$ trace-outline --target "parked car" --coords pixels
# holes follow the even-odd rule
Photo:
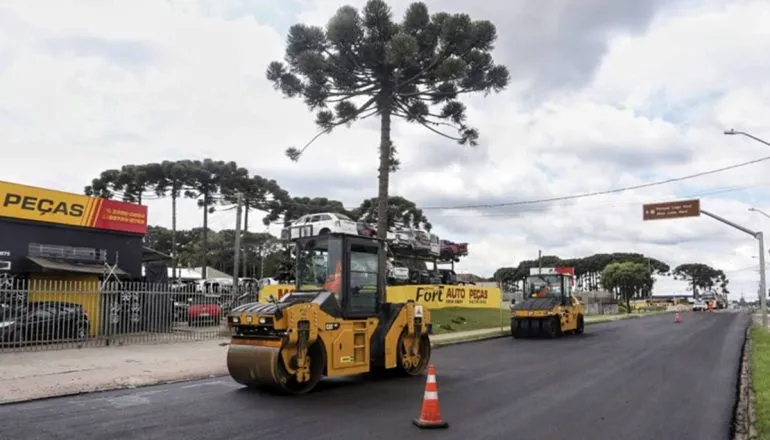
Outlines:
[[[435,234],[430,234],[430,254],[435,257],[439,257],[440,255],[441,248],[440,241],[439,237]]]
[[[402,264],[398,263],[393,264],[388,261],[388,281],[393,284],[405,284],[409,282],[409,269]]]
[[[705,311],[709,308],[708,307],[706,303],[702,301],[695,301],[692,306],[692,311]]]
[[[29,301],[23,308],[5,307],[0,310],[0,342],[22,345],[29,342],[50,342],[68,340],[82,340],[87,338],[89,333],[89,316],[81,304],[59,301]]]
[[[186,299],[183,295],[173,295],[171,299],[173,305],[172,308],[173,322],[182,322],[187,321],[188,316],[189,304]]]
[[[295,227],[305,225],[312,225],[313,233],[320,235],[330,233],[345,233],[354,235],[358,235],[359,228],[357,222],[342,214],[328,212],[326,213],[315,213],[302,216],[293,222],[290,227]],[[284,228],[281,234],[283,239],[290,239],[289,234],[290,228]]]
[[[441,248],[440,253],[442,259],[449,260],[455,260],[460,257],[468,255],[468,243],[455,243],[448,240],[440,240],[440,244]]]
[[[444,284],[453,285],[458,284],[458,279],[456,274],[454,270],[450,269],[438,269],[441,276],[441,283]]]
[[[415,250],[422,253],[430,253],[431,249],[431,234],[424,230],[420,229],[413,229],[413,234],[415,246],[414,247]]]
[[[360,220],[357,224],[357,230],[359,235],[365,236],[372,237],[376,236],[376,229],[374,226]]]
[[[388,233],[387,238],[392,248],[397,249],[403,249],[412,250],[417,248],[417,245],[414,232],[412,229],[402,225],[394,225]]]
[[[189,326],[200,325],[205,323],[214,324],[218,324],[223,314],[222,309],[218,301],[220,297],[213,295],[195,295],[188,298],[188,303],[187,318]]]

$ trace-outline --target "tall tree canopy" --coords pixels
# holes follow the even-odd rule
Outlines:
[[[650,295],[654,282],[651,269],[646,263],[630,262],[610,263],[602,271],[601,283],[605,289],[616,294],[621,299],[625,300],[627,313],[631,313],[630,300],[635,296],[645,297]]]
[[[562,266],[567,266],[575,268],[576,284],[580,287],[584,287],[595,291],[599,286],[602,272],[606,266],[612,263],[629,262],[635,262],[649,266],[653,273],[664,274],[670,272],[670,266],[662,261],[637,253],[618,253],[608,254],[596,254],[586,257],[566,259],[551,255],[544,255],[541,262],[536,259],[521,261],[517,267],[504,267],[497,270],[494,275],[495,280],[500,281],[508,290],[513,289],[514,285],[529,275],[530,268],[536,267],[540,264],[545,267]]]
[[[400,196],[394,196],[388,198],[387,209],[388,216],[387,221],[388,227],[392,226],[397,222],[414,227],[422,227],[429,231],[432,226],[421,209],[419,209],[415,203]],[[351,214],[356,219],[369,223],[375,224],[378,222],[377,209],[377,202],[377,197],[364,200],[359,207],[354,210]]]
[[[263,220],[266,225],[276,219],[282,214],[288,194],[275,181],[255,175],[250,176],[247,170],[232,162],[205,159],[203,160],[188,160],[166,161],[155,163],[125,165],[118,169],[105,170],[84,189],[85,194],[108,198],[118,198],[128,202],[139,203],[149,198],[171,196],[172,211],[171,246],[169,252],[173,258],[172,267],[177,268],[179,250],[176,245],[177,202],[180,197],[195,199],[197,203],[203,210],[203,225],[200,248],[201,256],[207,253],[208,226],[208,215],[215,210],[216,204],[227,203],[234,203],[236,191],[242,191],[246,210],[244,230],[248,230],[248,213],[250,209],[257,209],[267,213]],[[204,273],[208,259],[201,259]]]
[[[719,289],[720,293],[726,294],[729,293],[728,287],[729,281],[723,271],[701,263],[688,263],[677,266],[673,271],[673,275],[677,278],[689,281],[691,287],[695,298],[699,297],[703,290]]]
[[[241,251],[243,266],[239,271],[243,277],[275,276],[284,257],[281,252],[279,239],[267,233],[260,233],[242,232]],[[207,267],[212,267],[226,273],[233,273],[235,231],[231,229],[216,231],[209,230],[207,234],[209,238],[207,256],[205,262]],[[178,260],[180,267],[203,267],[203,255],[201,246],[202,228],[195,228],[190,230],[181,230],[176,232],[178,243]],[[150,226],[144,240],[144,245],[164,253],[171,253],[171,242],[172,230],[159,226]]]
[[[335,127],[377,115],[380,122],[377,234],[384,239],[387,232],[389,175],[395,151],[390,135],[393,116],[417,123],[438,134],[463,144],[476,145],[480,133],[466,123],[465,106],[458,98],[463,94],[498,92],[506,88],[510,77],[507,67],[494,64],[490,52],[497,37],[496,27],[490,21],[474,21],[468,14],[430,13],[425,3],[415,2],[408,7],[401,23],[394,23],[390,7],[382,0],[368,0],[361,12],[351,6],[341,6],[324,28],[297,23],[289,28],[285,62],[275,61],[268,65],[266,76],[286,97],[301,97],[312,112],[317,110],[316,123],[322,129],[303,149],[289,148],[286,153],[293,160],[297,160],[304,150],[322,134],[331,132]],[[443,125],[457,130],[456,136],[440,130]]]
[[[292,197],[275,180],[257,175],[250,175],[248,170],[231,161],[206,159],[202,160],[181,160],[153,163],[124,165],[119,169],[109,169],[102,172],[83,189],[86,195],[120,199],[134,204],[169,197],[171,201],[171,228],[162,240],[158,239],[157,227],[151,227],[147,239],[150,247],[172,255],[173,277],[180,264],[190,264],[192,251],[199,254],[196,260],[205,270],[211,260],[221,271],[224,263],[220,261],[227,254],[222,249],[222,238],[231,232],[216,233],[210,248],[209,241],[208,215],[219,205],[234,205],[240,192],[242,196],[244,212],[242,244],[247,247],[249,240],[249,213],[255,210],[265,213],[262,222],[265,226],[280,221],[287,225],[303,215],[321,212],[334,212],[347,215],[353,219],[368,222],[376,221],[376,212],[373,199],[362,202],[358,208],[349,211],[341,201],[326,198]],[[388,201],[389,224],[396,220],[418,226],[430,228],[430,224],[415,203],[402,197],[391,197]],[[194,229],[195,233],[182,232],[177,236],[177,211],[180,198],[193,199],[199,207],[203,208],[202,227]],[[241,259],[244,274],[252,268],[255,254],[244,249]],[[190,236],[197,240],[192,246]],[[230,258],[234,255],[231,249]]]

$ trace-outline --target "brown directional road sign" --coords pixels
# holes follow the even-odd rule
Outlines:
[[[699,199],[684,200],[643,205],[643,221],[651,220],[668,219],[690,217],[696,217],[700,215],[700,202]]]

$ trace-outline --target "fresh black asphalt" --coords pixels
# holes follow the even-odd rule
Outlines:
[[[672,314],[586,326],[586,334],[555,340],[516,340],[505,338],[439,348],[434,351],[442,417],[451,424],[447,430],[422,431],[411,424],[419,414],[425,378],[380,379],[362,378],[324,382],[317,391],[298,397],[278,397],[248,390],[225,378],[22,403],[0,406],[0,438],[17,440],[82,439],[190,440],[243,439],[330,439],[444,439],[687,440],[728,440],[736,392],[738,367],[748,316],[740,313],[683,313],[681,324],[674,324]]]

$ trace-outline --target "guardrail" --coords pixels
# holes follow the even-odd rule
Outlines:
[[[96,281],[18,280],[0,287],[0,353],[12,351],[31,351],[144,343],[164,343],[212,339],[229,336],[225,323],[226,313],[238,303],[253,301],[257,296],[255,291],[241,291],[236,294],[222,294],[198,292],[193,289],[182,289],[175,285],[119,282],[101,283]]]

